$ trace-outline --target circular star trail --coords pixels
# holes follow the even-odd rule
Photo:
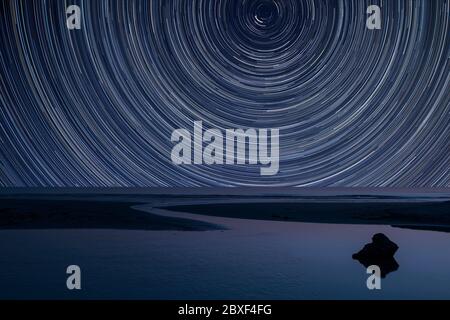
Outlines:
[[[385,1],[343,0],[190,0],[66,1],[62,0],[34,1],[8,0],[0,3],[0,186],[313,186],[380,187],[450,187],[450,0]],[[193,121],[202,120],[205,128],[280,128],[280,172],[274,176],[260,176],[260,165],[175,166],[170,159],[172,131],[181,127],[193,131]],[[65,9],[71,4],[80,5],[82,12],[81,30],[67,30]],[[366,29],[367,9],[368,5],[380,5],[382,30]]]

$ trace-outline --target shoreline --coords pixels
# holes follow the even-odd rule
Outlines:
[[[137,197],[124,196],[106,197],[94,195],[79,197],[39,196],[0,197],[0,230],[15,229],[114,229],[155,231],[160,230],[191,231],[226,230],[223,226],[206,222],[201,218],[206,216],[239,219],[316,223],[384,225],[390,225],[404,228],[450,232],[450,201],[425,201],[413,198],[361,198],[357,196],[353,198],[310,198],[222,197],[210,197],[206,196],[190,197]]]

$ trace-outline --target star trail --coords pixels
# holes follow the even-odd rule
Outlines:
[[[450,0],[398,0],[394,1],[366,0],[99,0],[1,0],[0,8],[0,187],[30,186],[237,186],[450,187]],[[205,128],[278,128],[280,132],[280,161],[278,175],[260,176],[258,167],[242,165],[176,166],[171,161],[171,133],[178,128],[192,128],[194,121],[202,121]],[[81,30],[69,30],[66,25],[66,7],[77,4],[81,9]],[[377,4],[381,9],[381,30],[368,30],[366,8]]]

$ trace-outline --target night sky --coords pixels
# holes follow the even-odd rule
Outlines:
[[[0,6],[0,186],[224,186],[385,187],[450,187],[450,0],[188,0],[94,0],[1,0]],[[260,166],[250,165],[176,166],[170,160],[172,130],[180,128],[193,129],[193,122],[201,120],[206,128],[280,128],[280,172],[272,176],[260,176]],[[66,6],[77,4],[82,8],[82,30],[68,30],[66,26]],[[381,6],[382,30],[366,29],[367,7],[372,4]]]

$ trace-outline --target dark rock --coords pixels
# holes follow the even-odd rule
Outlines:
[[[398,250],[398,246],[393,242],[385,235],[381,233],[377,233],[372,238],[372,243],[366,244],[363,249],[353,255],[353,259],[357,259],[365,257],[380,258],[384,258],[393,257],[397,250]]]
[[[383,234],[379,233],[372,236],[372,242],[364,246],[362,250],[357,253],[353,254],[353,259],[357,260],[363,265],[367,268],[372,265],[376,265],[380,267],[381,273],[381,277],[383,278],[389,273],[397,270],[400,267],[394,257],[394,255],[399,247],[386,236]]]

